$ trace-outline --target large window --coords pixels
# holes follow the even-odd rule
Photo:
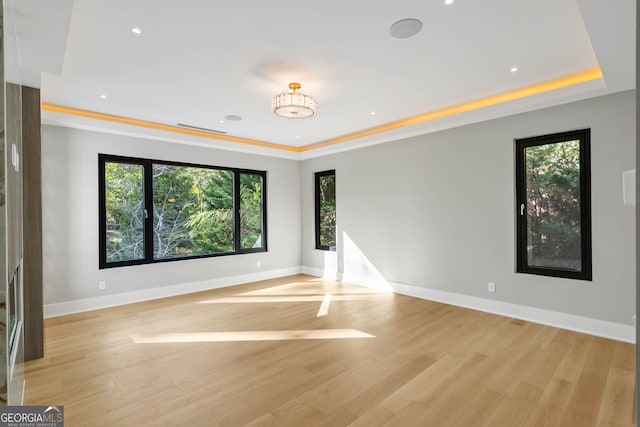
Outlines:
[[[517,229],[517,272],[587,280],[592,279],[591,260],[590,170],[590,132],[589,129],[516,140]]]
[[[266,251],[266,172],[120,157],[100,154],[99,158],[100,188],[100,268],[222,255]]]
[[[336,211],[335,170],[329,170],[315,173],[315,217],[316,226],[315,230],[316,240],[316,249],[336,251]]]

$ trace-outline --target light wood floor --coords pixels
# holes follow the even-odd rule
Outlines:
[[[635,346],[628,344],[447,305],[391,294],[377,294],[368,289],[302,275],[46,320],[46,358],[27,363],[25,404],[64,405],[66,426],[261,426],[280,425],[373,426],[384,425],[407,426],[552,426],[633,426],[635,375]]]

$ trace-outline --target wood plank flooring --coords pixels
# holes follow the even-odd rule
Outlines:
[[[301,275],[50,319],[45,323],[45,358],[26,363],[25,404],[64,405],[66,426],[426,426],[634,426],[635,346],[628,344],[494,315],[398,295],[377,293],[366,288]]]

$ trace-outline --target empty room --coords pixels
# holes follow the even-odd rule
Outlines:
[[[3,113],[0,225],[0,264],[5,277],[1,297],[0,425],[39,420],[50,426],[490,426],[632,426],[636,424],[636,219],[636,2],[632,0],[449,0],[246,2],[139,0],[4,0],[2,17]]]

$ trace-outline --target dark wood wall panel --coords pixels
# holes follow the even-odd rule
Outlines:
[[[22,86],[22,113],[23,177],[23,214],[24,228],[23,232],[24,302],[24,357],[25,361],[44,357],[43,314],[43,269],[42,246],[42,197],[41,174],[41,143],[40,90]]]
[[[23,393],[24,382],[23,367],[24,332],[22,319],[23,293],[23,207],[22,203],[23,185],[22,175],[24,163],[24,159],[22,151],[22,121],[21,86],[7,83],[5,95],[6,151],[6,200],[7,278],[6,305],[7,325],[15,325],[14,333],[16,337],[11,341],[11,327],[9,327],[5,339],[6,356],[8,361],[6,374],[7,384],[6,393],[7,403],[11,405],[20,404],[20,399]]]
[[[6,178],[7,228],[7,279],[11,280],[22,259],[22,184],[21,169],[23,162],[22,153],[21,108],[21,87],[7,82],[6,89],[6,106],[7,112],[6,127],[6,153],[7,159]],[[15,154],[19,155],[19,171],[14,166]]]

